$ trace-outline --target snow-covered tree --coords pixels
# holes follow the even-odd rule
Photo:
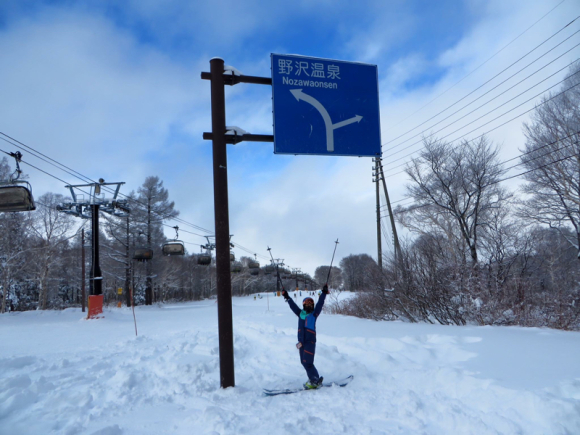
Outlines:
[[[527,183],[522,190],[531,197],[524,202],[519,214],[526,219],[560,230],[562,234],[575,249],[580,260],[580,61],[572,66],[567,77],[558,93],[545,96],[541,105],[537,107],[532,117],[532,121],[523,125],[527,140],[521,158],[522,166],[530,172],[524,175]],[[572,238],[566,229],[573,228]]]
[[[60,252],[63,248],[65,244],[71,236],[71,231],[75,223],[69,215],[56,211],[56,205],[64,202],[64,198],[61,194],[47,193],[37,199],[37,210],[31,214],[32,218],[29,227],[32,239],[32,244],[37,250],[35,256],[35,261],[32,262],[33,268],[36,272],[36,277],[39,291],[38,308],[43,310],[47,308],[49,292],[49,278],[53,269],[62,259]]]

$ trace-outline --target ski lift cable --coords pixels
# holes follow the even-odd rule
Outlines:
[[[62,164],[62,166],[70,170],[70,171],[62,169],[43,158],[36,155],[34,156],[58,168],[71,175],[84,181],[95,182],[92,180]],[[66,184],[71,184],[64,180],[41,169],[28,162],[22,162]],[[178,218],[172,218],[180,222],[202,230],[206,232],[211,232],[206,229]],[[120,192],[119,195],[126,197],[131,201],[136,202],[143,206],[145,204]],[[0,134],[5,136],[14,141],[32,150],[32,148],[25,145],[13,138],[0,132]],[[13,145],[18,146],[17,144],[0,137],[0,139]],[[114,190],[103,185],[103,190],[106,190],[112,193]],[[79,188],[80,192],[90,195],[91,193]],[[205,237],[202,235],[190,232],[190,234],[196,235],[201,237]],[[30,153],[34,155],[35,150]],[[2,151],[9,155],[11,154],[4,151]],[[42,153],[37,153],[40,154],[44,156]],[[54,161],[53,159],[47,158],[49,159]],[[18,148],[25,149],[20,147]],[[60,165],[60,163],[56,162]]]
[[[234,243],[235,247],[240,249],[252,255],[258,256],[263,259],[269,259],[268,257],[260,254],[257,254],[256,252],[244,247],[238,243]]]
[[[92,180],[88,177],[51,158],[29,146],[6,134],[0,131],[0,135],[4,136],[12,142],[0,137],[3,140],[30,152],[38,158],[45,161],[49,164],[49,161],[53,162],[53,166],[57,165],[61,166],[66,169],[59,168],[70,175],[72,175],[86,182],[91,182],[96,183],[96,181]]]
[[[488,62],[497,55],[514,42],[565,1],[564,0],[557,5],[515,38],[507,44],[485,61],[454,84],[443,92],[438,95],[426,104],[414,112],[403,119],[399,120],[395,125],[399,124],[413,116],[419,112],[460,83]],[[507,70],[548,41],[564,30],[580,17],[579,16],[564,26],[522,57],[484,83],[461,99],[457,101],[425,122],[427,122],[445,111],[476,91]],[[382,146],[384,146],[398,139],[422,125],[420,124],[397,137],[389,141],[385,142]]]
[[[64,183],[66,185],[71,184],[66,181],[38,167],[26,161],[23,161],[20,159],[21,162],[26,164],[39,171],[59,181]],[[204,235],[198,234],[181,228],[181,232],[201,237],[205,237]],[[79,188],[79,191],[88,195],[90,195],[90,192],[84,190]],[[175,228],[175,226],[168,225],[161,222],[161,226],[162,225],[169,228]],[[252,251],[246,248],[242,248],[253,255],[255,251]],[[0,149],[4,153],[8,155],[12,156],[12,154],[6,151]],[[202,245],[190,242],[184,242],[186,243],[198,246]],[[113,224],[120,227],[125,226],[122,224]],[[1,137],[0,138],[8,143],[12,143]],[[186,221],[182,221],[188,224],[193,225]],[[261,258],[267,258],[267,257],[260,255]],[[5,134],[0,132],[3,136]],[[72,176],[74,174],[68,173]],[[113,191],[112,188],[108,190]],[[16,140],[11,138],[9,139]],[[140,202],[135,200],[133,201]],[[203,229],[206,231],[210,231]],[[72,171],[75,172],[77,171]],[[105,187],[107,186],[102,186]]]
[[[10,140],[8,140],[2,137],[0,139],[22,149],[30,152],[33,156],[38,158],[72,176],[79,179],[84,182],[93,183],[97,183],[97,182],[75,170],[51,158],[29,146],[0,131],[0,135],[4,136]],[[171,219],[184,224],[208,233],[211,233],[212,231],[186,221],[176,217]],[[138,200],[120,192],[118,194],[123,197],[144,207],[147,205]],[[113,193],[115,190],[107,186],[103,186],[103,190]],[[53,177],[61,181],[65,182],[57,177]],[[161,218],[165,219],[162,215]]]
[[[458,122],[467,116],[484,107],[533,76],[567,54],[574,49],[580,46],[580,42],[551,61],[541,67],[523,79],[498,94],[476,108],[450,123],[440,129],[440,131]],[[458,113],[491,92],[496,89],[502,84],[509,80],[523,70],[523,68],[505,80],[459,109],[416,134],[408,138],[396,145],[390,148],[389,151],[393,150],[403,145],[410,140],[425,133]],[[516,96],[514,99],[526,93],[543,82],[551,78],[572,65],[578,60],[576,59],[527,89]],[[382,158],[391,157],[405,150],[404,148],[388,155]],[[580,33],[580,29],[572,35],[568,38]],[[408,146],[413,146],[422,141],[418,141]]]
[[[22,160],[21,161],[22,163],[26,164],[31,167],[65,184],[71,184],[66,181],[40,168],[26,161]],[[182,229],[183,232],[194,235],[198,236],[203,237],[202,235],[190,232],[191,231],[184,230]],[[87,191],[79,188],[79,191],[88,195],[91,193]],[[121,227],[125,226],[122,224],[113,224]],[[173,228],[172,226],[165,224],[161,225]],[[1,148],[0,151],[5,152],[3,153],[10,154],[3,150]]]

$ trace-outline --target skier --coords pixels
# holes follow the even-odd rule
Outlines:
[[[285,289],[282,294],[292,311],[299,317],[298,324],[298,342],[296,346],[299,350],[300,360],[307,373],[309,379],[303,386],[308,389],[314,389],[318,388],[322,385],[323,377],[320,376],[314,364],[314,360],[316,343],[316,320],[322,310],[326,296],[329,292],[327,285],[324,285],[323,290],[315,307],[314,300],[310,297],[304,298],[302,311],[290,297]]]

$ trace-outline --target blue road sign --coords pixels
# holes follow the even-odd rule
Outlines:
[[[293,154],[351,156],[369,156],[376,157],[381,155],[380,125],[377,66],[373,65],[292,55],[272,54],[272,76],[274,135],[274,152],[278,154]]]

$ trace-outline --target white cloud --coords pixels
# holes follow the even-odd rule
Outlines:
[[[56,13],[42,19],[22,21],[0,36],[0,47],[6,67],[0,71],[1,94],[7,103],[1,106],[2,131],[93,178],[103,177],[109,179],[144,178],[154,167],[150,159],[151,153],[172,152],[164,148],[173,126],[179,126],[200,117],[199,107],[209,103],[200,91],[202,84],[197,75],[173,63],[163,54],[139,45],[130,35],[119,31],[103,19],[62,13]],[[25,151],[25,161],[31,161],[66,179],[71,178],[38,161]]]
[[[463,96],[579,14],[577,5],[569,0],[518,41],[467,78],[457,83],[546,12],[558,1],[469,2],[478,19],[453,46],[440,53],[428,53],[405,45],[420,28],[408,2],[308,2],[269,4],[257,2],[177,2],[132,1],[119,21],[99,7],[46,7],[32,15],[10,22],[0,30],[0,96],[0,130],[94,179],[102,177],[109,181],[127,181],[124,192],[136,189],[149,174],[161,177],[181,213],[181,218],[208,229],[213,228],[213,192],[211,142],[201,140],[202,132],[211,130],[209,82],[200,80],[200,72],[209,70],[209,58],[219,56],[248,75],[270,75],[270,52],[297,51],[341,54],[346,59],[379,64],[383,143],[423,122]],[[376,253],[375,191],[371,179],[371,159],[272,156],[272,144],[243,144],[229,148],[230,226],[237,242],[265,256],[268,245],[291,265],[313,273],[316,266],[329,263],[335,238],[340,240],[336,261],[351,253]],[[227,122],[253,133],[270,134],[272,130],[270,88],[243,84],[227,88]],[[520,119],[492,133],[490,138],[502,144],[505,158],[512,158],[523,143]],[[48,191],[66,193],[61,183],[23,165],[30,174],[36,196]],[[386,178],[393,202],[405,196],[405,176]],[[25,159],[73,183],[78,181],[24,152]],[[431,81],[420,81],[434,66],[442,72]],[[205,240],[180,232],[183,240],[200,243]],[[414,140],[401,146],[408,153]],[[15,150],[2,143],[1,149]],[[181,225],[185,231],[197,231]],[[392,57],[395,51],[405,54]]]

